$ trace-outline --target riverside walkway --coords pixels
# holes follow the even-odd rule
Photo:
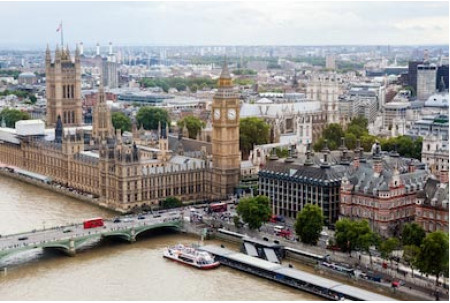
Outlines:
[[[104,220],[104,226],[100,227],[85,229],[82,223],[73,225],[57,227],[10,235],[2,235],[0,238],[0,262],[6,257],[28,250],[39,248],[48,249],[56,249],[61,251],[70,256],[76,255],[76,250],[89,241],[104,238],[115,238],[130,242],[136,241],[136,237],[140,234],[146,231],[161,228],[181,228],[183,225],[183,212],[179,210],[154,215],[150,214],[121,217],[117,220]]]

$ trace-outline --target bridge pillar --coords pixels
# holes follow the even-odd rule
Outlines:
[[[134,227],[132,229],[131,227],[130,234],[130,242],[135,242],[136,240],[136,231]]]

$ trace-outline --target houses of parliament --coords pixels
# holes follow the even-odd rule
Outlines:
[[[54,58],[47,46],[46,57],[46,81],[47,111],[45,129],[41,120],[19,121],[16,129],[0,127],[0,164],[13,167],[51,178],[52,182],[90,194],[97,198],[99,202],[113,209],[127,210],[136,207],[156,205],[168,197],[176,197],[184,201],[195,201],[221,199],[233,193],[239,181],[241,161],[239,146],[239,118],[240,106],[238,96],[233,86],[231,77],[225,62],[218,82],[218,90],[213,99],[212,108],[213,116],[212,157],[193,158],[174,153],[168,149],[168,125],[159,126],[159,135],[158,146],[152,147],[141,145],[135,140],[127,141],[123,139],[120,130],[114,131],[110,111],[106,103],[103,87],[99,88],[98,101],[93,111],[93,121],[92,126],[83,125],[82,113],[80,56],[78,48],[72,57],[68,48],[56,48]]]

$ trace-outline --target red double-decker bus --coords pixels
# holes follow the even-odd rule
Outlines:
[[[92,218],[94,219],[89,219],[84,221],[83,223],[84,229],[94,228],[104,226],[104,222],[102,218]]]
[[[226,203],[213,203],[209,205],[209,210],[212,212],[225,212],[229,209],[227,209],[228,204]]]

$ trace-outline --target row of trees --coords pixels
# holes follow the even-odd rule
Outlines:
[[[397,250],[403,250],[403,260],[411,266],[411,269],[417,268],[423,273],[435,275],[437,284],[439,276],[444,275],[448,277],[449,259],[449,239],[448,234],[438,231],[426,234],[422,227],[415,223],[405,224],[400,239],[391,237],[384,240],[370,229],[369,224],[366,220],[358,220],[354,221],[346,219],[341,219],[336,224],[336,231],[335,235],[336,245],[344,251],[351,252],[355,250],[361,250],[367,252],[371,258],[371,248],[374,247],[378,249],[383,259],[392,260],[392,253]]]
[[[314,151],[319,151],[323,149],[325,141],[327,139],[329,150],[337,150],[341,144],[341,138],[344,137],[346,146],[349,149],[355,149],[359,138],[361,146],[365,151],[370,151],[373,145],[376,141],[380,142],[381,149],[387,151],[391,151],[396,149],[401,156],[406,157],[421,159],[422,142],[422,138],[413,139],[407,136],[402,136],[385,139],[370,135],[367,128],[368,124],[367,119],[363,117],[357,117],[352,120],[344,130],[340,124],[334,123],[330,124],[323,130],[322,135],[313,146]]]
[[[328,245],[337,246],[344,252],[348,252],[350,256],[353,251],[363,251],[369,254],[372,264],[372,248],[376,249],[381,253],[381,257],[387,260],[392,260],[392,253],[397,250],[403,250],[403,260],[413,268],[417,268],[423,273],[435,275],[437,279],[443,275],[448,277],[449,257],[449,241],[448,234],[440,231],[432,232],[427,235],[421,226],[415,223],[405,224],[400,238],[390,238],[384,239],[372,230],[367,220],[359,220],[341,219],[336,224],[335,238]],[[321,208],[317,205],[308,204],[298,213],[295,225],[295,231],[301,242],[312,245],[317,245],[324,223],[324,219]],[[264,195],[255,197],[242,199],[236,209],[239,216],[234,218],[235,224],[239,226],[240,218],[246,223],[250,229],[258,229],[271,218],[270,199]]]
[[[254,70],[250,69],[236,69],[238,70],[234,70],[231,72],[235,75],[255,75],[258,73]]]
[[[244,155],[248,155],[255,145],[265,144],[269,142],[270,126],[262,119],[254,117],[240,119],[240,148]],[[149,130],[154,130],[158,129],[159,122],[164,128],[166,123],[170,123],[170,118],[167,110],[155,107],[146,106],[140,108],[137,113],[136,118],[138,125],[143,125],[144,129]],[[205,122],[197,117],[190,115],[183,118],[177,122],[178,127],[186,127],[188,131],[189,137],[195,139],[202,128],[206,126]],[[115,129],[121,129],[122,132],[131,130],[131,121],[128,116],[121,112],[112,112],[112,121]],[[279,150],[280,156],[284,157],[287,151]]]
[[[163,91],[167,92],[171,88],[175,88],[179,91],[185,91],[189,88],[190,92],[195,92],[199,89],[209,88],[213,88],[217,86],[217,81],[211,78],[206,77],[198,78],[187,78],[176,77],[172,78],[144,78],[140,80],[140,85],[144,87],[160,87]]]
[[[15,109],[4,108],[0,113],[0,121],[5,121],[6,127],[14,128],[17,121],[24,120],[28,120],[30,119],[30,115],[28,113]]]
[[[0,75],[3,76],[11,76],[15,79],[18,79],[18,77],[21,72],[22,71],[16,70],[0,69]]]
[[[37,99],[35,95],[32,93],[27,91],[19,90],[7,90],[7,89],[5,90],[0,92],[0,96],[4,96],[13,95],[17,96],[19,98],[24,99],[28,99],[32,104],[36,103]]]

